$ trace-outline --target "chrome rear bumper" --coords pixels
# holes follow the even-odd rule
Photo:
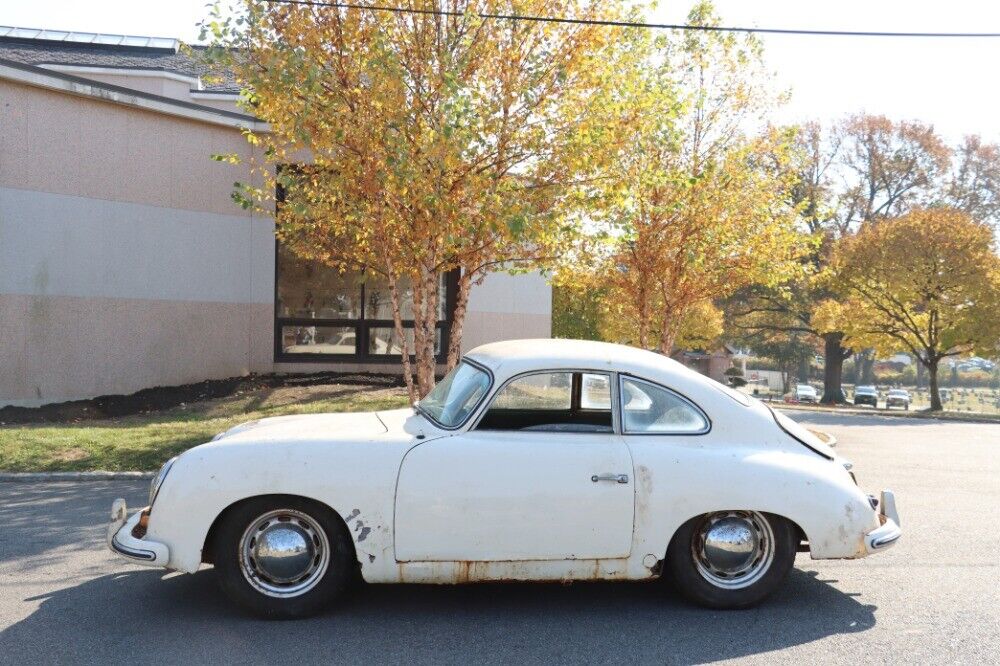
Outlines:
[[[872,554],[883,551],[895,544],[902,534],[899,524],[899,518],[896,506],[894,494],[891,490],[882,490],[879,504],[880,508],[879,518],[881,526],[866,534],[864,542],[867,553]]]

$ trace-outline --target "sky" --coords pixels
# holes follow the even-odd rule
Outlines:
[[[829,123],[857,111],[884,114],[895,119],[919,120],[933,124],[950,143],[967,134],[979,134],[989,141],[1000,142],[1000,87],[996,83],[996,70],[1000,60],[1000,39],[939,39],[794,36],[764,35],[765,58],[779,88],[791,91],[791,100],[778,112],[777,121],[792,122],[814,119]],[[989,0],[844,0],[829,2],[792,0],[715,0],[724,25],[780,28],[903,31],[1000,32],[1000,4]],[[194,42],[199,34],[195,24],[206,15],[206,0],[0,0],[0,25],[172,37]],[[682,24],[692,2],[661,1],[649,20]]]

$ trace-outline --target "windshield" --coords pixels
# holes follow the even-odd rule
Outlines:
[[[889,395],[899,396],[903,396],[908,395],[907,391],[903,390],[897,390],[891,390],[889,391]]]
[[[491,384],[491,377],[487,372],[466,361],[462,361],[438,383],[430,393],[417,403],[418,410],[437,424],[445,428],[454,428],[460,426],[475,409],[485,396]]]
[[[863,394],[875,394],[876,392],[875,387],[864,386],[860,386],[856,388],[856,393]]]

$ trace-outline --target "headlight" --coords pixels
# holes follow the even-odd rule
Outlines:
[[[149,494],[149,506],[152,506],[155,500],[159,490],[163,482],[177,458],[178,457],[174,457],[165,462],[151,482]]]

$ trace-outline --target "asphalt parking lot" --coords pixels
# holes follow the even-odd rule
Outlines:
[[[796,412],[790,415],[836,435],[840,452],[853,461],[860,484],[873,492],[888,486],[896,491],[904,536],[893,550],[863,561],[812,561],[803,554],[782,590],[758,609],[736,612],[712,612],[688,606],[658,584],[628,583],[475,585],[458,587],[366,586],[345,606],[308,621],[270,623],[243,616],[220,595],[210,568],[193,575],[166,574],[129,564],[104,550],[104,528],[112,498],[124,496],[132,507],[144,503],[144,482],[0,483],[0,663],[212,664],[411,663],[701,663],[727,659],[758,663],[998,663],[1000,651],[1000,425]]]

